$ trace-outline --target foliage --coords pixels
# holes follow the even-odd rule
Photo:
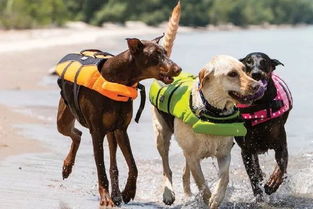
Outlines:
[[[5,28],[15,28],[19,29],[35,27],[43,25],[52,25],[50,24],[61,25],[65,20],[63,16],[66,13],[66,9],[64,4],[62,0],[26,0],[28,1],[22,0],[5,0],[7,1],[2,0],[0,3],[1,7],[0,8],[0,24]]]
[[[142,21],[150,25],[157,25],[167,20],[177,0],[151,0],[147,1],[129,0],[0,0],[0,27],[7,28],[29,28],[53,25],[62,25],[65,21],[72,20],[79,20],[96,25],[100,25],[104,22],[111,22],[124,23],[128,20],[137,20]],[[182,11],[181,24],[189,26],[204,26],[208,24],[219,24],[232,23],[236,25],[242,26],[267,23],[276,24],[295,24],[302,23],[313,24],[313,0],[207,0],[182,0]]]

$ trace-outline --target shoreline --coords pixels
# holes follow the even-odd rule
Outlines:
[[[43,152],[47,150],[41,143],[34,139],[29,138],[23,135],[23,134],[19,128],[15,127],[16,121],[20,122],[17,124],[24,123],[37,123],[40,122],[23,114],[16,112],[9,107],[0,104],[0,162],[8,157],[26,153],[32,153]]]
[[[106,23],[101,27],[92,26],[82,22],[68,22],[64,27],[31,29],[21,30],[4,30],[0,29],[0,53],[16,52],[25,51],[33,49],[44,49],[49,47],[58,46],[75,45],[73,44],[90,43],[95,42],[100,38],[106,38],[109,40],[115,39],[120,37],[124,38],[132,36],[140,36],[152,34],[161,34],[166,31],[167,23],[159,24],[161,25],[155,27],[149,26],[141,22],[133,21],[128,21],[125,25],[121,25],[109,23]],[[308,27],[312,27],[312,25],[303,24],[295,25],[272,25],[268,24],[258,25],[249,25],[245,27],[241,27],[230,24],[226,24],[222,25],[210,25],[203,27],[191,27],[179,26],[179,33],[214,31],[231,31],[266,30],[293,29]]]
[[[111,50],[121,49],[119,39],[132,36],[142,36],[154,34],[160,34],[166,30],[166,23],[157,27],[150,27],[138,22],[128,22],[126,27],[112,24],[106,24],[102,27],[95,27],[78,22],[68,23],[67,28],[23,30],[0,31],[0,55],[5,54],[6,59],[2,59],[0,72],[4,78],[0,84],[0,90],[11,90],[15,91],[41,89],[50,89],[53,87],[40,84],[44,76],[50,74],[48,72],[61,57],[70,50],[78,50],[86,45],[92,47],[96,46],[98,39],[105,39],[106,47]],[[19,124],[34,122],[40,124],[44,122],[19,112],[16,112],[12,106],[6,106],[0,103],[0,160],[8,156],[13,155],[36,151],[41,151],[43,146],[38,141],[30,139],[22,134],[15,126],[17,120]],[[185,33],[199,31],[213,31],[217,28],[195,28],[179,27],[179,33]],[[22,59],[16,63],[16,57],[25,57],[29,59]],[[275,27],[274,29],[287,28],[295,28],[287,26],[282,26],[279,28]],[[32,60],[32,52],[36,57],[36,61]],[[306,25],[298,27],[309,27]],[[220,31],[222,27],[217,27]],[[233,27],[230,31],[235,31]],[[267,29],[258,27],[258,29]],[[243,31],[248,29],[239,29]]]

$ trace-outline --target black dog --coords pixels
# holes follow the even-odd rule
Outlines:
[[[279,60],[269,58],[266,54],[257,52],[246,55],[248,56],[240,60],[246,67],[245,71],[250,77],[263,83],[266,89],[263,95],[259,98],[250,106],[239,106],[240,111],[246,123],[246,126],[248,131],[246,137],[235,137],[236,141],[241,148],[242,158],[248,175],[250,179],[253,191],[258,201],[262,201],[263,193],[259,183],[263,181],[263,176],[258,159],[258,155],[272,149],[275,151],[275,157],[277,164],[271,176],[264,186],[265,192],[270,195],[275,192],[283,181],[283,177],[287,170],[288,158],[287,142],[285,128],[284,126],[288,117],[289,112],[292,108],[292,98],[289,90],[285,83],[277,76],[272,73],[277,65],[283,65]]]

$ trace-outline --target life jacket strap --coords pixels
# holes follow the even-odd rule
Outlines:
[[[143,109],[144,110],[146,98],[145,86],[139,83],[138,84],[137,88],[140,90],[140,94],[141,98],[140,105],[138,109],[136,114],[135,121],[137,123],[139,123],[139,119],[140,119]]]
[[[84,49],[86,50],[81,50],[80,53],[81,55],[88,56],[96,58],[102,58],[106,59],[115,56],[111,54],[110,53],[101,51],[102,50],[94,49]]]
[[[82,66],[77,70],[74,80],[74,88],[73,86],[74,101],[75,111],[78,117],[79,121],[84,123],[86,122],[84,117],[81,111],[81,110],[79,102],[79,96],[80,88],[81,86],[77,84],[77,79],[81,70],[83,66]]]
[[[65,85],[65,81],[64,77],[67,70],[73,62],[73,61],[69,63],[68,63],[66,67],[65,66],[64,70],[60,76],[59,80],[58,78],[58,83],[61,89],[61,95],[66,104],[68,104],[67,99],[68,101],[68,98],[65,91],[64,92]]]
[[[268,115],[271,109],[273,113],[277,111],[284,106],[284,104],[282,100],[274,100],[267,104],[264,104],[256,105],[245,107],[239,107],[241,114],[244,114],[251,113],[249,114],[263,110],[266,110],[268,113]]]

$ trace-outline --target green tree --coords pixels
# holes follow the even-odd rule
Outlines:
[[[66,18],[66,10],[62,0],[7,0],[0,3],[3,7],[1,12],[0,19],[1,25],[5,28],[13,28],[22,29],[27,28],[38,27],[42,25],[62,25]]]
[[[178,0],[151,0],[147,1],[129,0],[0,0],[0,27],[5,28],[26,28],[39,27],[53,25],[61,25],[68,20],[81,20],[91,24],[100,25],[104,22],[111,22],[124,23],[128,20],[137,20],[142,21],[150,25],[156,25],[162,22],[167,21],[172,9]],[[207,0],[182,0],[182,10],[181,25],[194,26],[204,26],[208,24],[219,24],[232,23],[239,26],[245,26],[251,24],[262,24],[267,22],[274,24],[284,24],[313,23],[313,0]]]

